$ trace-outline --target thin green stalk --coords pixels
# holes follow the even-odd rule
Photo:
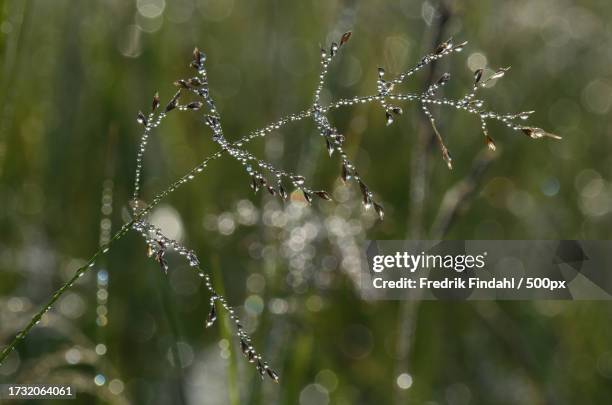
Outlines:
[[[45,313],[49,311],[55,302],[62,296],[65,291],[73,285],[75,281],[85,274],[89,270],[93,267],[97,258],[103,254],[107,253],[112,243],[118,240],[126,234],[135,220],[133,220],[123,225],[117,233],[115,233],[108,243],[100,247],[83,266],[76,270],[75,274],[55,292],[51,298],[43,308],[37,313],[33,317],[30,321],[0,353],[0,366],[15,347],[28,335],[31,330],[40,320]]]

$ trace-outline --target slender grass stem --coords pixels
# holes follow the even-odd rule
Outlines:
[[[134,221],[134,219],[122,226],[118,232],[114,234],[107,244],[100,247],[89,259],[84,265],[77,269],[73,276],[56,291],[45,305],[32,318],[29,322],[0,353],[0,364],[1,366],[11,352],[30,332],[33,327],[40,322],[41,318],[49,311],[57,300],[81,277],[88,271],[92,269],[98,257],[108,252],[110,248],[111,244],[122,238],[129,230]]]

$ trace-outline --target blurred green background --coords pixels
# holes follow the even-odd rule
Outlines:
[[[190,74],[187,66],[194,45],[207,53],[211,90],[222,113],[227,137],[233,140],[283,115],[309,107],[318,74],[319,44],[328,44],[350,29],[353,38],[334,64],[323,97],[327,100],[375,92],[376,67],[384,66],[390,75],[412,66],[441,39],[470,40],[470,46],[410,80],[407,89],[422,90],[428,74],[453,73],[444,96],[459,98],[469,88],[475,68],[513,65],[506,77],[481,93],[493,111],[537,110],[529,122],[565,137],[562,141],[535,141],[493,123],[489,129],[499,148],[495,159],[485,152],[477,118],[445,108],[434,112],[454,158],[455,170],[448,171],[434,144],[418,107],[403,103],[404,115],[388,128],[380,108],[373,105],[342,109],[332,114],[333,123],[347,136],[347,150],[387,211],[383,224],[362,210],[356,189],[340,185],[338,159],[329,159],[311,121],[289,126],[251,145],[250,150],[274,164],[307,175],[311,185],[333,191],[335,201],[306,207],[300,202],[283,204],[269,195],[253,194],[241,166],[226,158],[212,163],[201,177],[175,193],[154,211],[151,219],[196,252],[243,319],[257,346],[281,376],[281,385],[259,380],[253,367],[235,352],[235,341],[224,328],[204,329],[209,297],[185,264],[172,256],[168,278],[146,254],[145,243],[132,232],[68,292],[0,368],[0,383],[70,383],[78,387],[78,404],[430,404],[605,404],[612,398],[612,304],[605,302],[369,302],[360,298],[354,281],[363,240],[445,237],[460,239],[609,239],[612,222],[612,168],[610,115],[612,111],[612,4],[607,1],[382,1],[106,0],[94,1],[0,0],[0,343],[3,347],[51,295],[97,247],[100,240],[126,220],[140,129],[134,120],[138,109],[147,109],[156,90],[165,101],[174,93],[173,80]],[[145,162],[143,198],[148,199],[217,148],[195,113],[171,115],[151,139]],[[444,233],[436,224],[443,198],[459,183],[473,188]],[[469,183],[473,166],[487,169]]]

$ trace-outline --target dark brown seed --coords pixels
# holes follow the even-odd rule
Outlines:
[[[446,46],[444,42],[443,44],[438,45],[438,46],[435,51],[436,54],[440,54],[441,53],[445,50],[446,50]]]
[[[395,106],[391,108],[391,110],[394,114],[399,115],[403,114],[403,110],[399,107]]]
[[[174,109],[178,106],[178,101],[182,91],[178,90],[168,103],[165,108],[165,112],[168,112]]]
[[[375,202],[373,202],[373,206],[381,221],[384,219],[384,212],[383,207],[379,204]]]
[[[282,184],[278,186],[278,190],[279,194],[283,200],[286,200],[288,196],[288,195],[286,191],[282,185]]]
[[[165,111],[166,113],[176,108],[177,104],[176,101],[170,101],[166,106]]]
[[[255,359],[255,352],[252,350],[248,350],[247,357],[249,362],[253,363]]]
[[[346,164],[343,163],[342,168],[341,178],[344,183],[346,183],[348,179],[349,175],[349,172],[347,167]]]
[[[266,371],[268,375],[274,382],[278,383],[279,381],[279,377],[277,373],[275,371],[268,367],[266,367]]]
[[[160,103],[160,98],[158,92],[156,92],[153,98],[152,105],[152,112],[153,112],[159,107]]]
[[[450,74],[448,73],[444,73],[438,80],[436,84],[440,86],[446,84],[450,79]]]
[[[436,54],[440,54],[444,52],[452,47],[452,38],[450,38],[450,39],[444,42],[439,45],[438,46],[435,51]]]
[[[198,64],[201,62],[201,54],[198,48],[196,47],[193,52],[193,61]]]
[[[523,133],[532,138],[536,138],[535,133],[536,133],[535,128],[531,127],[522,127],[521,130]]]
[[[315,194],[320,198],[324,200],[331,201],[332,199],[330,195],[325,191],[321,190],[323,191],[316,191]]]
[[[240,340],[240,344],[241,350],[245,356],[248,356],[249,350],[250,352],[249,346],[245,340],[241,338]]]
[[[261,360],[258,359],[256,365],[257,370],[262,378],[262,380],[265,374],[265,368],[261,361]]]
[[[510,71],[510,66],[507,67],[498,69],[489,79],[490,80],[502,78],[509,69]]]
[[[160,261],[160,265],[165,274],[167,275],[169,269],[167,261],[163,258]]]
[[[147,124],[147,120],[145,116],[142,112],[143,111],[139,111],[137,115],[137,121],[138,123],[146,126]]]
[[[213,325],[217,318],[215,304],[214,306],[214,301],[211,306],[211,308],[209,314],[207,318],[206,326],[207,328]]]
[[[385,123],[386,121],[386,126],[387,126],[391,125],[394,121],[393,115],[390,113],[386,111],[385,114],[385,119],[386,117]]]
[[[482,69],[477,69],[474,74],[475,82],[475,84],[477,84],[481,81],[484,70]]]
[[[259,189],[260,185],[260,182],[256,179],[258,178],[252,177],[252,180],[251,187],[254,191],[256,194]]]
[[[168,270],[168,264],[164,257],[164,252],[163,250],[159,250],[156,255],[156,259],[158,262],[162,271],[166,274],[167,274]]]
[[[495,151],[496,149],[496,145],[494,141],[489,135],[485,135],[485,143],[488,147],[490,150]]]
[[[341,38],[339,45],[341,46],[347,42],[350,38],[353,32],[349,31],[345,33],[344,33]]]
[[[464,47],[468,44],[468,41],[465,41],[453,47],[453,50],[458,52],[462,51]]]
[[[268,192],[272,195],[276,195],[276,191],[273,187],[268,185],[267,188]]]
[[[524,133],[528,136],[533,139],[537,139],[545,137],[549,137],[555,139],[562,139],[561,137],[555,134],[549,133],[545,131],[541,128],[535,127],[522,127],[521,130]]]
[[[359,184],[363,199],[363,203],[366,207],[370,205],[371,203],[371,198],[370,196],[368,187],[360,180],[359,179]]]
[[[309,203],[313,202],[312,201],[312,197],[311,193],[305,190],[302,190],[304,197],[305,200]]]
[[[334,151],[334,147],[332,143],[329,139],[326,138],[326,144],[328,153],[330,157],[331,157]]]
[[[195,102],[188,103],[186,107],[191,110],[193,110],[195,111],[200,109],[203,105],[203,103],[198,101],[193,101]]]

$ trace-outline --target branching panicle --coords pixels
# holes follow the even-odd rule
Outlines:
[[[531,138],[558,137],[535,127],[522,126],[516,123],[517,119],[525,120],[531,112],[512,114],[500,114],[483,110],[483,101],[475,99],[477,91],[492,81],[502,78],[510,68],[500,68],[487,78],[483,78],[484,70],[479,68],[474,74],[474,82],[470,91],[459,100],[436,98],[437,92],[451,80],[451,73],[445,73],[421,94],[393,93],[395,88],[405,83],[406,79],[433,62],[463,49],[468,43],[454,44],[452,38],[442,43],[432,52],[426,55],[412,68],[393,78],[386,79],[386,70],[380,66],[377,71],[377,91],[375,95],[336,101],[322,106],[321,95],[331,63],[351,37],[351,33],[347,32],[327,49],[321,49],[320,71],[314,92],[313,103],[308,109],[281,119],[234,142],[229,142],[224,134],[221,116],[210,93],[205,65],[206,56],[196,47],[190,66],[197,71],[197,76],[178,80],[173,83],[180,89],[168,103],[164,112],[154,116],[152,112],[148,117],[138,113],[138,121],[146,127],[137,159],[136,183],[134,198],[138,198],[138,188],[140,177],[142,156],[150,130],[156,127],[166,114],[174,109],[198,111],[205,107],[203,122],[212,132],[212,139],[221,149],[214,157],[226,153],[241,164],[251,179],[251,188],[256,192],[263,188],[273,195],[279,195],[284,201],[288,196],[284,182],[299,190],[307,203],[311,203],[315,196],[328,201],[332,198],[327,191],[315,191],[305,185],[305,177],[275,167],[271,164],[257,158],[243,147],[256,137],[262,137],[290,122],[299,121],[311,116],[319,133],[324,139],[328,156],[338,155],[341,162],[341,178],[344,182],[355,181],[361,193],[363,206],[367,209],[373,207],[380,219],[384,218],[383,206],[374,200],[374,196],[343,148],[345,138],[336,127],[331,124],[328,114],[331,110],[360,103],[377,102],[383,108],[386,125],[391,125],[404,110],[393,103],[403,101],[418,101],[431,126],[446,165],[452,170],[452,158],[430,109],[431,105],[449,106],[478,116],[487,147],[495,151],[496,146],[487,129],[487,120],[498,120],[514,130],[519,130]],[[211,326],[217,318],[215,303],[220,303],[237,323],[237,334],[243,352],[249,361],[255,364],[260,375],[267,375],[277,381],[279,376],[273,372],[255,351],[233,312],[212,287],[209,276],[202,271],[195,253],[186,249],[176,242],[164,237],[160,230],[141,219],[133,225],[142,234],[163,270],[168,271],[164,255],[168,246],[187,256],[189,263],[196,268],[211,295],[211,309],[206,322],[207,327]],[[208,159],[170,188],[172,192],[181,184],[192,179],[205,165]],[[178,102],[182,90],[190,92],[198,99],[180,106]],[[155,94],[152,111],[156,110],[159,103],[159,96]],[[140,212],[142,219],[151,206]],[[152,206],[160,201],[154,199]]]
[[[254,365],[262,379],[265,375],[278,382],[278,374],[270,368],[253,346],[237,316],[224,297],[218,294],[212,284],[210,276],[201,268],[201,262],[196,253],[164,235],[161,229],[149,223],[147,217],[154,207],[184,184],[192,180],[205,169],[210,161],[226,155],[239,162],[250,177],[251,188],[256,192],[262,188],[286,201],[289,195],[289,185],[299,192],[305,202],[311,203],[315,197],[327,201],[332,199],[331,194],[323,190],[314,190],[306,185],[306,180],[302,175],[278,168],[256,157],[245,146],[254,139],[264,137],[290,123],[311,118],[319,134],[324,140],[329,158],[336,156],[340,159],[340,178],[345,182],[354,182],[358,186],[365,209],[373,208],[380,219],[384,219],[384,210],[344,150],[345,136],[331,122],[329,115],[332,110],[357,104],[376,103],[382,107],[386,125],[392,125],[404,110],[396,103],[413,101],[418,103],[429,121],[445,162],[452,169],[451,155],[438,128],[430,106],[442,106],[464,111],[477,117],[480,121],[485,143],[489,149],[495,150],[496,146],[486,124],[492,120],[500,122],[512,130],[521,132],[533,139],[547,137],[557,139],[561,138],[536,127],[523,125],[518,122],[528,119],[532,111],[506,114],[485,110],[483,101],[476,98],[477,92],[492,81],[502,78],[510,68],[500,68],[486,78],[483,68],[474,72],[474,81],[468,93],[458,100],[437,96],[440,91],[451,79],[450,73],[445,73],[421,93],[401,93],[396,90],[410,77],[431,63],[462,50],[468,42],[456,44],[450,39],[438,45],[434,51],[424,56],[415,66],[390,79],[383,67],[377,69],[376,94],[337,100],[325,105],[321,104],[321,94],[332,62],[351,38],[351,32],[347,32],[327,49],[321,49],[320,71],[311,104],[308,108],[281,118],[232,142],[226,138],[221,114],[217,109],[209,88],[209,80],[205,66],[206,55],[198,49],[194,49],[190,65],[196,72],[195,76],[177,80],[173,84],[179,88],[162,108],[159,92],[153,96],[149,114],[138,111],[137,122],[144,127],[137,153],[133,197],[130,203],[133,219],[128,223],[82,267],[78,269],[74,277],[57,291],[48,303],[0,354],[0,364],[62,294],[93,265],[98,256],[107,252],[110,244],[119,239],[131,228],[139,233],[147,244],[149,255],[157,262],[165,274],[170,269],[165,255],[170,249],[183,256],[193,270],[198,274],[210,295],[210,310],[203,326],[210,327],[217,321],[218,310],[225,310],[233,322],[240,347],[247,360]],[[158,127],[166,116],[175,111],[187,111],[201,114],[202,123],[211,129],[213,142],[219,147],[218,151],[207,157],[187,173],[151,199],[147,206],[140,198],[143,159],[151,132]]]

